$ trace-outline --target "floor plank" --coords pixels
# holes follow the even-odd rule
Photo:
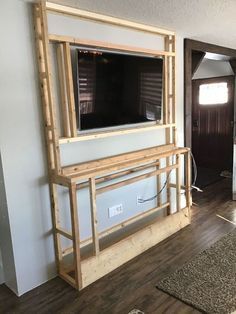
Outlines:
[[[227,233],[236,227],[215,215],[219,212],[227,217],[235,217],[236,209],[234,209],[234,202],[230,201],[231,197],[231,183],[230,179],[225,179],[204,189],[203,193],[194,194],[193,198],[197,205],[193,207],[192,216],[192,224],[162,242],[114,271],[78,293],[67,284],[60,279],[56,278],[26,294],[18,299],[5,285],[0,285],[0,313],[68,313],[93,314],[120,313],[125,314],[134,308],[140,309],[146,313],[165,313],[172,314],[177,313],[186,314],[199,312],[191,307],[160,291],[155,288],[157,282],[192,258],[198,253],[208,247]]]

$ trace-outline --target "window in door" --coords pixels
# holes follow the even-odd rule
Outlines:
[[[221,82],[217,83],[201,84],[199,87],[199,104],[202,105],[207,105],[226,104],[228,101],[228,86],[227,82]]]

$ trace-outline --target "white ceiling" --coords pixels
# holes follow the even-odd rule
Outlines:
[[[54,2],[109,15],[128,19],[139,22],[174,30],[180,35],[190,38],[228,47],[236,48],[236,0],[52,0]]]

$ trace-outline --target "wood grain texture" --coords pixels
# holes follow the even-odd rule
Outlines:
[[[136,30],[155,34],[163,36],[170,35],[174,35],[176,34],[172,31],[167,30],[148,25],[139,23],[118,18],[110,16],[100,14],[71,7],[58,4],[50,2],[46,2],[46,7],[49,12],[72,16],[85,19],[88,19],[92,21],[97,21],[103,23],[124,27]]]
[[[233,165],[233,142],[234,98],[234,76],[222,76],[213,78],[192,80],[192,92],[193,96],[192,105],[192,151],[198,166],[212,169],[218,169],[222,171],[226,169],[232,169]],[[202,84],[209,84],[220,83],[226,81],[228,90],[228,99],[227,103],[221,104],[203,105],[199,104],[199,89]]]
[[[61,313],[100,314],[127,313],[134,308],[138,308],[148,314],[153,313],[157,314],[168,313],[168,314],[199,313],[198,311],[155,288],[157,282],[192,258],[201,251],[208,247],[234,228],[235,226],[222,219],[218,218],[215,214],[220,210],[230,210],[223,205],[231,199],[231,182],[228,178],[224,180],[206,188],[203,193],[194,195],[194,201],[198,206],[194,206],[193,211],[192,224],[172,236],[114,271],[80,292],[79,293],[58,277],[54,279],[19,298],[18,298],[4,285],[0,285],[0,313]],[[236,212],[232,210],[232,214]]]

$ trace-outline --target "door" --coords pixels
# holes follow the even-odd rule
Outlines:
[[[192,149],[197,165],[200,167],[217,169],[221,171],[224,170],[232,170],[233,148],[233,118],[234,96],[234,76],[227,76],[225,77],[193,80],[193,94],[192,127]]]

